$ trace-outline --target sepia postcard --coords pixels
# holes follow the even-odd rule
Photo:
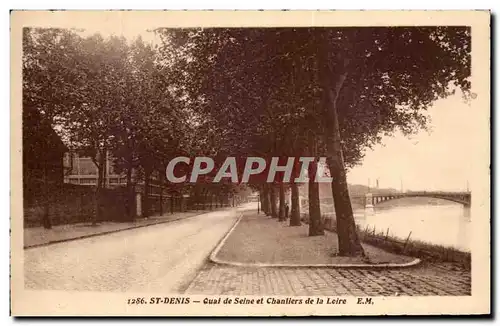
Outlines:
[[[490,11],[60,11],[11,11],[11,316],[270,316],[487,315],[491,314],[490,233]]]

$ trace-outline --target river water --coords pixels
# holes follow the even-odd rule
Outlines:
[[[436,201],[431,204],[427,203],[413,203],[409,207],[403,203],[399,205],[391,205],[390,202],[380,204],[375,206],[374,210],[371,214],[363,209],[359,209],[355,210],[355,217],[356,223],[363,229],[374,230],[378,233],[386,233],[388,229],[390,235],[405,239],[410,235],[411,239],[452,247],[461,250],[470,252],[470,246],[471,218],[470,213],[461,204],[445,201]]]
[[[385,235],[388,231],[390,236],[394,236],[405,240],[409,235],[411,240],[419,240],[430,243],[454,248],[470,252],[470,243],[471,221],[470,210],[465,209],[463,205],[445,200],[429,198],[402,198],[377,204],[372,212],[366,210],[359,205],[353,204],[356,224],[362,229],[373,231],[374,227],[376,233]],[[333,215],[334,209],[332,203],[322,204],[321,211],[324,216]],[[307,205],[303,205],[303,209],[307,213]]]

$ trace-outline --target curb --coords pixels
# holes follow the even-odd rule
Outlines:
[[[421,259],[415,258],[412,262],[397,264],[398,263],[380,264],[284,264],[254,263],[245,263],[223,260],[216,257],[230,235],[232,233],[243,217],[243,213],[240,216],[231,229],[230,229],[211,254],[209,258],[211,262],[220,265],[230,266],[235,267],[264,268],[328,268],[351,269],[393,269],[413,267],[421,263]]]
[[[106,235],[113,233],[118,233],[118,232],[147,227],[162,224],[164,224],[181,220],[190,218],[209,213],[212,212],[206,212],[198,214],[186,217],[182,217],[170,220],[153,222],[148,224],[133,226],[115,230],[105,231],[97,233],[84,235],[76,237],[50,241],[48,242],[38,244],[23,246],[23,249],[31,249],[35,248],[48,246],[56,244],[84,239],[94,237]]]
[[[213,263],[217,263],[217,258],[215,257],[225,243],[227,239],[232,232],[239,223],[243,216],[243,213],[240,212],[240,215],[234,223],[232,227],[228,230],[224,236],[218,243],[215,248],[208,257],[208,260]],[[184,294],[188,293],[192,286],[194,281],[198,275],[198,272],[191,281],[188,282],[182,292]],[[206,265],[206,259],[204,262],[198,270],[198,271]]]
[[[226,241],[230,235],[231,234],[242,219],[243,217],[243,213],[240,213],[240,215],[236,221],[233,225],[228,231],[212,252],[209,257],[210,261],[214,263],[220,264],[224,264],[224,261],[220,260],[216,257],[220,250],[226,242]],[[231,262],[228,263],[231,264]]]

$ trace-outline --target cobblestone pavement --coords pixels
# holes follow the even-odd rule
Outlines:
[[[439,263],[441,264],[422,264],[412,268],[379,270],[357,269],[307,268],[244,268],[207,264],[186,290],[186,294],[233,295],[326,295],[381,296],[393,296],[397,295],[408,296],[436,295],[445,296],[455,296],[470,295],[471,287],[471,277],[470,272],[452,264]]]
[[[206,261],[207,257],[235,222],[238,216],[235,210],[225,210],[201,215],[168,223],[114,233],[106,235],[24,250],[24,265],[25,287],[31,289],[82,291],[160,291],[164,293],[182,292]]]

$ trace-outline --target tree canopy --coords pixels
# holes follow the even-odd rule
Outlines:
[[[457,26],[427,26],[422,27],[232,28],[157,29],[159,44],[147,44],[139,38],[131,42],[119,37],[104,38],[98,35],[83,37],[75,31],[59,29],[24,29],[23,92],[23,108],[39,109],[53,124],[61,125],[66,141],[93,157],[100,171],[104,151],[110,150],[116,158],[116,165],[126,171],[141,170],[147,181],[154,170],[161,171],[173,156],[209,156],[219,158],[227,156],[311,156],[316,158],[309,171],[309,178],[316,173],[319,156],[327,157],[337,220],[340,254],[364,255],[356,235],[345,170],[361,162],[365,150],[380,142],[383,135],[390,135],[399,130],[408,135],[427,126],[426,109],[439,99],[460,91],[467,100],[470,91],[471,55],[470,28]],[[297,184],[253,184],[261,193],[265,210],[281,216],[285,190],[291,186],[293,223],[297,224]],[[311,235],[321,234],[320,214],[316,186],[309,182]],[[231,193],[238,187],[227,183],[183,186],[193,192]],[[279,192],[279,213],[275,212],[276,191]]]

